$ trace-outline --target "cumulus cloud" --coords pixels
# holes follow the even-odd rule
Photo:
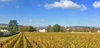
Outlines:
[[[16,7],[15,5],[15,8],[19,8],[18,4]]]
[[[95,8],[100,8],[100,1],[95,1],[92,6]]]
[[[87,10],[87,7],[82,4],[81,6],[81,10]]]
[[[16,0],[0,0],[0,2],[9,2],[14,1]]]
[[[77,9],[86,10],[88,8],[82,4],[83,5],[76,4],[78,3],[73,2],[70,0],[60,0],[60,2],[55,2],[52,4],[46,4],[44,5],[45,7],[50,9],[53,8],[60,8],[73,9]]]

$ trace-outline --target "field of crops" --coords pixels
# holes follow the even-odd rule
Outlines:
[[[0,43],[1,45],[2,43],[2,48],[100,48],[100,34],[94,33],[52,33],[54,32],[47,33],[43,33],[33,32],[35,33],[29,32],[23,32],[25,33],[20,33],[16,35],[15,35],[8,39]]]

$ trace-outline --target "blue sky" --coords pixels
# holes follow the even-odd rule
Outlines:
[[[18,21],[19,24],[24,25],[31,25],[36,27],[39,26],[44,26],[58,24],[63,26],[67,25],[65,26],[91,26],[100,27],[100,1],[98,0],[0,0],[0,23],[7,23],[5,24],[9,23],[10,20],[14,20],[14,19]]]

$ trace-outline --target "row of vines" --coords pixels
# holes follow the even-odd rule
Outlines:
[[[27,32],[23,32],[25,33],[20,33],[16,35],[15,35],[8,39],[2,42],[0,42],[1,45],[2,43],[2,47],[0,47],[1,48],[100,48],[100,34],[92,33],[85,33],[87,34],[81,33],[83,34],[79,33],[51,33],[53,32],[49,33],[39,33]]]
[[[0,44],[3,46],[0,46],[0,48],[32,48],[31,45],[28,40],[23,33],[19,33],[19,34],[13,36],[6,40],[2,42],[0,42]]]
[[[94,33],[51,33],[53,32],[49,33],[33,33],[29,32],[31,33],[25,32],[27,33],[24,33],[26,37],[29,41],[31,43],[32,47],[39,48],[100,48],[100,34]]]

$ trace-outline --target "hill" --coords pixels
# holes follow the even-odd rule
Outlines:
[[[0,23],[0,27],[8,27],[8,24],[4,24]],[[24,26],[22,25],[18,25],[18,27]]]

